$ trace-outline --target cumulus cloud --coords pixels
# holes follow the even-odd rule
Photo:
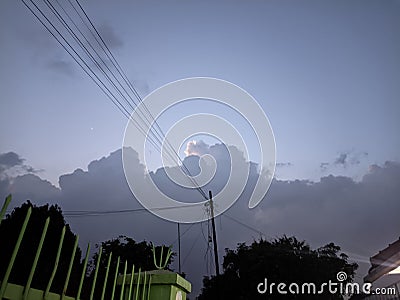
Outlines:
[[[314,246],[321,246],[330,242],[336,242],[352,258],[357,258],[360,265],[360,277],[364,276],[369,266],[368,258],[387,245],[398,238],[400,225],[398,196],[400,192],[400,164],[396,162],[387,162],[383,165],[373,165],[358,183],[346,176],[326,176],[315,182],[303,180],[281,181],[275,179],[264,200],[253,210],[247,209],[248,199],[258,177],[257,166],[251,163],[250,177],[238,201],[223,215],[217,218],[217,234],[219,242],[221,260],[224,247],[234,248],[238,242],[249,242],[260,237],[259,231],[268,238],[279,236],[283,234],[294,235],[309,242]],[[121,150],[117,150],[108,156],[91,162],[86,172],[78,168],[72,173],[61,176],[59,189],[35,175],[19,176],[12,181],[8,179],[0,180],[0,194],[4,198],[7,193],[12,192],[17,205],[27,199],[37,203],[51,202],[61,204],[67,219],[74,231],[79,233],[83,242],[90,241],[95,243],[123,234],[129,235],[139,240],[144,239],[176,246],[176,224],[162,220],[146,211],[131,193],[124,177],[121,159]],[[207,223],[192,225],[182,225],[181,232],[187,232],[182,238],[182,258],[185,262],[183,269],[193,283],[195,292],[200,289],[202,276],[208,272],[203,259],[207,249]],[[218,167],[214,178],[204,189],[217,194],[226,181],[230,159],[227,159],[227,149],[231,150],[232,162],[243,167],[248,164],[237,149],[220,145],[207,146],[199,149],[207,149],[208,153],[215,154]],[[163,191],[182,201],[199,201],[203,200],[197,191],[178,187],[168,178],[164,169],[160,169],[150,175]],[[145,180],[144,168],[137,159],[134,163],[136,172],[135,177],[139,183]],[[193,168],[199,167],[199,157],[189,156],[184,161]],[[13,165],[20,160],[14,158],[4,160]],[[131,149],[131,155],[138,155]],[[218,212],[218,202],[215,208]]]
[[[201,156],[209,153],[209,145],[207,145],[204,141],[200,140],[199,141],[193,140],[194,141],[189,141],[186,146],[186,148],[184,152],[186,155],[187,156],[194,155]]]

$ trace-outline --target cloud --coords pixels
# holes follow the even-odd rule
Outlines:
[[[15,166],[22,165],[24,161],[19,155],[14,152],[6,152],[8,153],[4,153],[0,154],[0,171],[8,169]]]
[[[320,162],[319,168],[322,173],[332,172],[337,171],[341,169],[346,169],[351,166],[356,166],[362,164],[360,163],[367,164],[366,158],[368,157],[368,152],[351,150],[352,151],[347,151],[339,152],[337,156],[332,161],[328,162]]]
[[[362,159],[368,156],[368,152],[362,152],[349,151],[345,152],[339,153],[339,156],[334,160],[333,164],[337,166],[348,167],[346,166],[352,165],[356,165],[360,164]]]
[[[321,246],[332,241],[343,247],[344,252],[350,254],[350,258],[356,257],[361,265],[359,276],[364,276],[369,266],[369,257],[398,238],[400,225],[398,196],[400,192],[400,164],[396,162],[387,162],[383,165],[372,165],[368,173],[357,183],[349,177],[331,175],[323,177],[317,182],[302,180],[281,181],[275,179],[264,200],[253,210],[247,209],[248,198],[258,177],[256,165],[251,164],[250,177],[240,198],[224,215],[217,217],[217,233],[221,259],[225,247],[234,248],[238,242],[250,242],[260,236],[257,230],[262,231],[266,237],[275,237],[283,234],[294,235],[309,242],[313,246]],[[144,239],[158,243],[172,244],[176,252],[176,224],[162,220],[146,211],[134,197],[127,186],[122,167],[121,150],[117,150],[106,157],[90,162],[87,171],[78,168],[73,173],[60,176],[60,189],[32,174],[0,180],[0,195],[4,198],[7,193],[12,192],[14,196],[13,204],[17,205],[27,199],[35,203],[55,202],[61,204],[65,215],[73,230],[80,234],[82,243],[89,241],[96,243],[123,234],[129,235],[138,240]],[[203,257],[207,249],[207,222],[201,224],[181,226],[181,232],[188,231],[182,238],[182,260],[186,259],[183,269],[188,275],[194,286],[195,294],[201,286],[201,279],[208,271]],[[214,179],[204,187],[205,191],[212,190],[215,196],[227,180],[230,159],[227,159],[226,145],[203,146],[189,149],[194,151],[207,151],[216,158],[218,167]],[[178,187],[167,177],[164,169],[160,169],[150,175],[164,192],[181,201],[198,201],[203,200],[197,191]],[[242,167],[247,164],[240,151],[230,146],[233,163]],[[136,171],[135,178],[139,184],[145,181],[144,168],[137,158],[134,162]],[[199,168],[199,158],[195,156],[189,156],[184,160],[190,168]],[[19,156],[11,156],[4,160],[10,164],[20,163]],[[110,213],[114,211],[125,211],[127,208],[130,212]],[[132,155],[137,157],[135,150],[130,150]],[[218,212],[218,202],[214,207]],[[78,211],[87,212],[80,215]],[[89,214],[94,211],[101,213]]]
[[[35,17],[30,15],[26,22],[20,22],[16,24],[13,29],[22,44],[22,48],[27,50],[31,55],[31,62],[40,64],[45,68],[53,72],[64,75],[72,76],[76,70],[76,63],[54,38],[45,30],[43,26],[29,26],[36,22]],[[102,67],[106,73],[108,69],[103,65],[103,61],[117,75],[117,71],[112,66],[110,59],[105,53],[107,51],[103,44],[99,45],[100,39],[94,36],[95,32],[83,25],[80,18],[72,8],[67,4],[62,4],[63,8],[69,14],[68,18],[59,6],[55,4],[55,9],[61,14],[75,36],[71,35],[69,31],[52,15],[48,16],[57,30],[61,34],[63,38],[59,37],[55,30],[52,30],[65,47],[66,46],[76,57],[75,51],[84,59],[87,64],[99,73],[102,73],[92,61],[82,46],[86,48]],[[104,22],[96,26],[96,28],[109,49],[114,50],[120,48],[124,45],[123,40],[118,34],[111,23]],[[38,4],[42,10],[47,11],[46,4]],[[74,50],[69,49],[67,42]],[[79,31],[73,23],[73,22],[78,26]],[[80,43],[75,39],[80,39]]]
[[[340,153],[338,157],[335,159],[334,164],[337,165],[341,165],[345,166],[347,165],[348,153]]]
[[[201,156],[209,153],[210,149],[209,145],[207,145],[204,141],[200,140],[198,141],[194,140],[188,142],[186,148],[184,152],[186,155],[187,156],[194,155]]]
[[[18,173],[25,172],[32,173],[36,173],[40,171],[41,170],[37,170],[30,166],[24,163],[25,159],[21,158],[17,153],[13,152],[8,152],[6,153],[1,153],[0,156],[0,176],[3,176],[8,175],[9,171],[14,171]]]

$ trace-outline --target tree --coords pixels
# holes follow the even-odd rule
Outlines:
[[[15,208],[12,213],[7,215],[0,225],[0,278],[3,278],[9,262],[28,209],[31,207],[32,211],[24,236],[9,279],[11,283],[22,285],[26,284],[39,242],[46,219],[50,216],[50,222],[39,259],[34,277],[31,286],[38,289],[45,290],[49,281],[53,269],[62,229],[65,224],[66,230],[62,250],[57,272],[54,279],[51,290],[58,293],[62,292],[75,240],[75,235],[65,221],[60,206],[47,204],[39,207],[34,205],[28,200],[19,207]],[[70,281],[67,293],[75,293],[79,280],[81,269],[81,250],[78,248],[76,252]]]
[[[107,282],[106,295],[106,299],[110,298],[112,290],[113,278],[117,264],[117,258],[120,257],[119,274],[123,273],[125,262],[126,261],[128,265],[127,273],[130,274],[132,270],[132,265],[135,264],[135,272],[138,272],[140,267],[141,272],[153,270],[155,269],[153,256],[152,245],[145,241],[137,242],[132,238],[122,235],[117,238],[102,242],[97,248],[102,248],[102,252],[99,267],[99,271],[97,281],[103,283],[105,276],[105,270],[107,266],[109,256],[112,252],[112,261],[111,259],[109,274]],[[97,251],[93,256],[91,264],[91,270],[89,276],[88,284],[90,284],[93,279],[95,269],[94,267],[97,262],[99,255]],[[157,262],[159,261],[161,252],[161,246],[155,247]],[[172,254],[167,263],[166,267],[168,270],[171,263],[172,263],[174,254]],[[95,298],[100,298],[101,293],[101,289],[96,289],[95,294]],[[167,248],[164,245],[163,258],[165,260]],[[118,296],[119,290],[118,288],[115,295]]]
[[[218,277],[204,277],[202,291],[198,299],[265,299],[317,299],[343,299],[343,295],[329,293],[328,288],[324,289],[324,293],[319,295],[307,294],[280,294],[277,290],[277,284],[282,283],[286,284],[286,292],[290,283],[295,283],[300,287],[305,283],[314,283],[318,290],[322,284],[331,281],[336,282],[336,274],[341,271],[347,273],[347,279],[342,283],[352,282],[356,270],[358,266],[356,263],[349,263],[347,255],[343,253],[339,254],[340,247],[332,243],[326,245],[313,251],[304,241],[299,241],[294,237],[284,236],[272,241],[261,239],[249,245],[242,243],[238,245],[236,250],[225,249],[225,254],[223,262],[223,274]],[[261,291],[265,285],[266,278],[268,289],[265,294],[260,294],[257,289],[258,285],[262,282]],[[270,294],[271,282],[276,284]]]

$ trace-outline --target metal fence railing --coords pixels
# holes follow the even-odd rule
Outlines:
[[[30,206],[26,214],[10,259],[4,275],[1,280],[0,293],[0,299],[25,300],[56,300],[60,299],[67,300],[81,299],[83,285],[85,280],[89,280],[86,274],[90,249],[90,243],[88,245],[83,265],[80,279],[76,295],[66,295],[77,249],[79,236],[76,236],[67,271],[64,275],[65,281],[62,293],[55,293],[51,291],[54,278],[57,271],[63,247],[66,227],[62,229],[51,275],[48,281],[46,289],[42,290],[31,287],[33,277],[38,275],[37,264],[42,251],[43,245],[50,222],[50,217],[47,218],[44,226],[34,259],[30,268],[28,279],[25,285],[20,285],[9,282],[9,278],[14,266],[15,261],[31,216],[32,210]],[[89,295],[87,299],[118,299],[131,299],[140,300],[150,299],[151,283],[151,275],[140,271],[134,275],[134,265],[130,266],[130,270],[134,276],[127,276],[128,262],[122,262],[118,256],[115,272],[109,275],[112,253],[109,254],[107,260],[107,267],[103,270],[99,271],[100,267],[100,261],[102,257],[102,248],[100,247],[97,258],[94,274],[87,287]],[[8,195],[0,212],[0,225],[12,197]],[[98,276],[99,272],[103,272],[104,279],[100,286],[98,280]],[[117,277],[122,275],[122,284],[117,287]],[[119,267],[121,262],[124,266],[123,274],[119,275]],[[106,288],[111,286],[106,283],[112,278],[111,290],[106,292]],[[125,281],[129,277],[130,282]],[[101,295],[95,297],[95,290],[97,295]],[[136,286],[133,285],[135,280]]]

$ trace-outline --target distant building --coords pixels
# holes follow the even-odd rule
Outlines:
[[[370,258],[371,266],[367,274],[364,278],[364,282],[373,284],[372,290],[379,292],[382,294],[368,295],[361,298],[370,300],[393,299],[400,299],[400,237],[399,239],[372,257]]]

